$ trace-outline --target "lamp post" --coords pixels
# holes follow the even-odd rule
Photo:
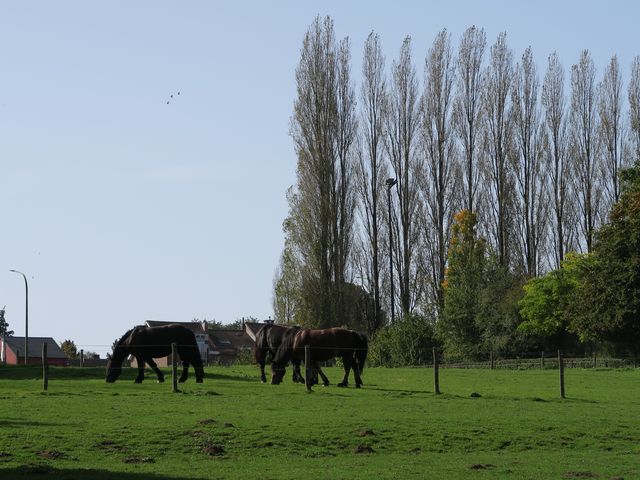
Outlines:
[[[29,352],[28,349],[28,284],[26,276],[23,272],[18,271],[12,269],[11,272],[19,274],[23,277],[25,284],[25,351],[24,364],[27,365]]]
[[[391,311],[392,323],[395,323],[394,289],[393,270],[393,258],[392,256],[393,252],[392,245],[393,241],[392,230],[391,199],[390,193],[393,186],[397,184],[397,180],[394,178],[389,178],[386,180],[387,190],[388,203],[389,239],[389,260],[391,295]]]

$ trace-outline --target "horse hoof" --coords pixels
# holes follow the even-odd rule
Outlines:
[[[356,387],[356,388],[360,389],[358,388],[361,388],[361,385],[359,384],[357,384]]]
[[[328,382],[324,383],[323,384],[324,387],[327,387],[331,384]]]
[[[203,379],[196,379],[196,383],[203,383]]]
[[[343,382],[339,383],[338,382],[337,386],[342,388],[347,387],[347,384],[345,383],[341,383]]]
[[[135,384],[139,384],[142,383],[142,380],[137,379],[135,380],[134,381]]]
[[[186,379],[179,379],[178,382],[181,383],[185,383]]]
[[[165,382],[164,378],[160,378],[162,379],[158,379],[157,382],[158,383],[163,383]]]

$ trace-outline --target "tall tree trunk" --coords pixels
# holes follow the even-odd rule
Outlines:
[[[418,97],[418,88],[415,70],[411,60],[411,41],[408,36],[403,43],[399,58],[393,65],[393,79],[390,90],[390,110],[387,119],[387,129],[386,146],[392,169],[398,182],[396,188],[396,201],[398,224],[397,246],[395,264],[399,279],[401,313],[405,315],[411,312],[415,304],[417,294],[416,281],[417,271],[414,252],[418,245],[419,232],[416,226],[416,218],[420,218],[419,191],[417,179],[418,162],[416,152],[418,137],[417,132],[420,120]]]
[[[423,183],[423,191],[427,213],[425,241],[430,251],[430,265],[432,289],[440,313],[444,306],[443,286],[447,256],[447,248],[454,208],[455,176],[455,146],[452,133],[452,91],[455,74],[455,68],[449,34],[444,29],[437,36],[427,55],[425,67],[425,89],[422,99],[423,120],[422,125],[422,137],[426,158]]]

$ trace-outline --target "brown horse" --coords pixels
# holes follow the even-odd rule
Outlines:
[[[368,350],[368,344],[366,336],[358,332],[340,328],[320,329],[322,330],[302,329],[285,335],[272,361],[272,384],[280,384],[284,375],[286,364],[291,360],[304,360],[306,346],[310,347],[310,363],[307,367],[318,373],[321,377],[325,386],[329,386],[329,380],[321,369],[318,362],[329,360],[338,357],[342,359],[345,373],[342,382],[338,383],[338,387],[347,387],[349,371],[353,369],[357,389],[363,384],[361,377]]]

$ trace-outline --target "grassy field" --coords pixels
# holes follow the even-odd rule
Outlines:
[[[48,393],[42,392],[39,368],[0,367],[0,478],[153,480],[162,478],[359,479],[402,478],[467,479],[640,478],[640,370],[566,370],[567,399],[559,400],[557,371],[441,370],[441,396],[433,395],[431,369],[366,369],[363,389],[334,387],[341,375],[337,369],[326,369],[333,386],[316,388],[309,395],[302,386],[290,383],[290,370],[283,386],[261,385],[257,380],[257,367],[208,368],[205,384],[196,384],[192,375],[179,394],[171,394],[170,376],[165,384],[157,384],[150,375],[142,385],[132,384],[133,372],[128,372],[115,384],[105,384],[102,370],[52,368]]]

